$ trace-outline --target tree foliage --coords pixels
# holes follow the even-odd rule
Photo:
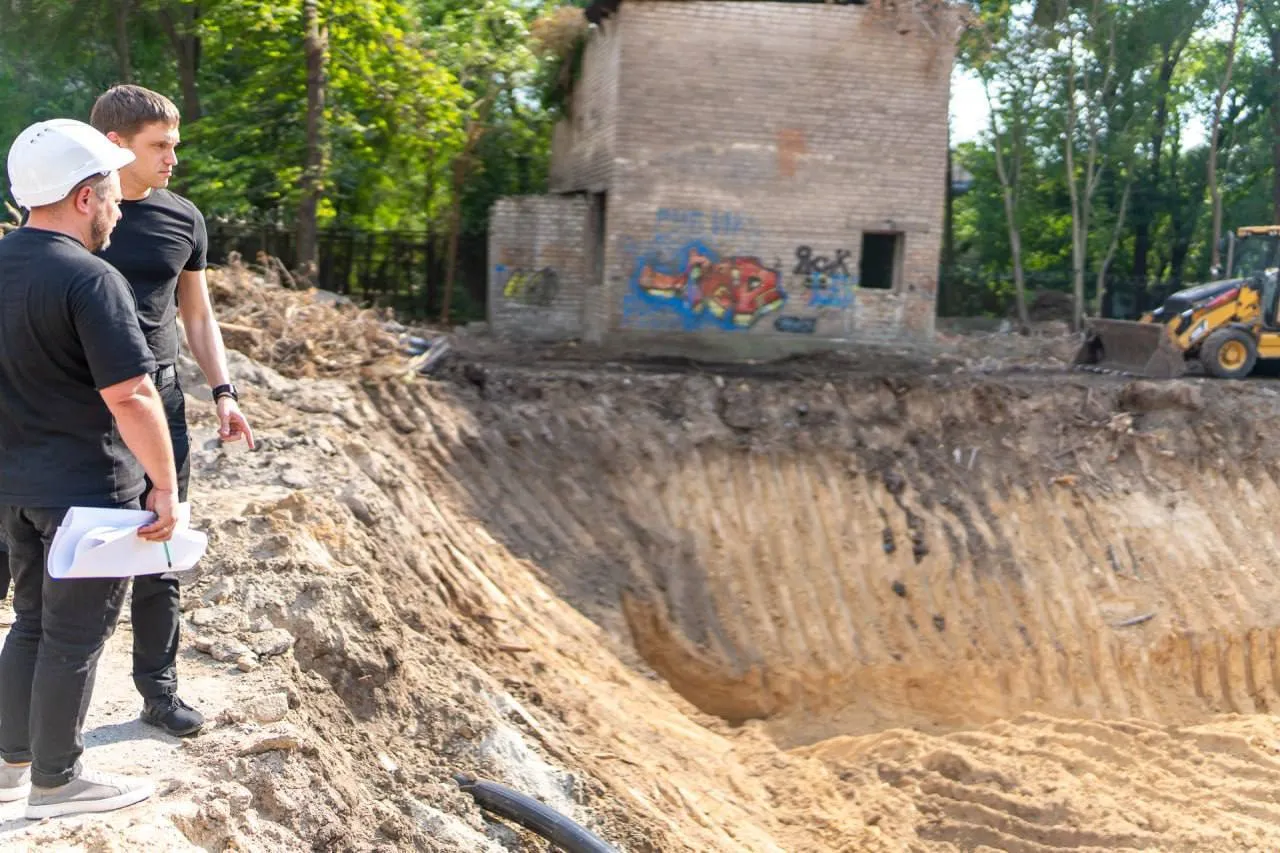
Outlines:
[[[545,187],[551,120],[531,89],[540,65],[528,46],[528,27],[551,4],[516,0],[320,0],[315,5],[327,38],[323,118],[326,151],[317,216],[320,225],[423,231],[442,242],[448,237],[455,208],[461,233],[484,234],[491,202],[503,194],[539,191]],[[95,96],[115,82],[132,81],[168,94],[185,113],[175,188],[194,199],[211,219],[295,227],[307,160],[307,73],[303,0],[24,0],[7,0],[0,4],[0,139],[10,140],[29,122],[58,115],[86,119]],[[459,159],[467,161],[462,181],[453,180]]]
[[[955,200],[956,269],[961,272],[943,286],[952,310],[1012,311],[1016,258],[1007,233],[1013,228],[1023,237],[1022,266],[1029,289],[1057,289],[1072,293],[1080,311],[1131,315],[1169,291],[1210,277],[1217,230],[1280,220],[1280,9],[1276,0],[1045,0],[1032,4],[974,0],[979,23],[962,40],[960,72],[978,76],[993,93],[991,130],[956,151],[957,160],[976,176],[973,190]],[[1017,203],[1011,223],[1005,222],[997,153],[1019,142],[1008,166],[1017,179]],[[1215,205],[1221,203],[1220,224],[1215,228]]]

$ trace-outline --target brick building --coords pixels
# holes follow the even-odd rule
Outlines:
[[[554,131],[550,195],[504,199],[494,206],[490,235],[490,320],[502,333],[643,343],[645,347],[724,350],[749,355],[866,340],[923,339],[932,336],[945,196],[949,83],[956,43],[949,10],[909,19],[865,5],[757,0],[597,0],[586,12],[592,22],[567,116]]]

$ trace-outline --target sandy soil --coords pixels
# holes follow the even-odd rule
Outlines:
[[[0,843],[77,850],[548,850],[544,841],[486,819],[450,780],[456,770],[500,780],[557,807],[625,851],[1240,851],[1280,849],[1280,699],[1275,546],[1280,392],[1272,381],[1151,383],[1065,371],[1071,340],[1048,336],[944,339],[931,352],[879,350],[731,369],[632,361],[578,347],[512,348],[481,337],[459,337],[440,374],[419,377],[400,356],[337,358],[319,345],[327,378],[306,378],[306,340],[272,352],[279,373],[235,352],[234,371],[264,441],[255,454],[218,449],[208,406],[193,389],[196,516],[212,547],[188,585],[183,690],[217,721],[202,737],[181,743],[143,730],[129,678],[127,625],[110,642],[93,707],[88,762],[157,779],[164,795],[111,816],[27,824],[0,810]]]

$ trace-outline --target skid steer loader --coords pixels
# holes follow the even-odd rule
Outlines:
[[[1212,377],[1240,379],[1250,375],[1259,359],[1280,359],[1280,324],[1277,320],[1277,269],[1280,265],[1280,225],[1241,227],[1226,237],[1226,277],[1171,294],[1160,307],[1133,321],[1087,318],[1084,340],[1073,362],[1157,378],[1179,377],[1197,363]]]

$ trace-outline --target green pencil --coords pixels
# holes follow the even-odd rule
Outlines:
[[[171,553],[167,542],[163,542],[162,544],[164,548],[169,569],[172,569]]]

